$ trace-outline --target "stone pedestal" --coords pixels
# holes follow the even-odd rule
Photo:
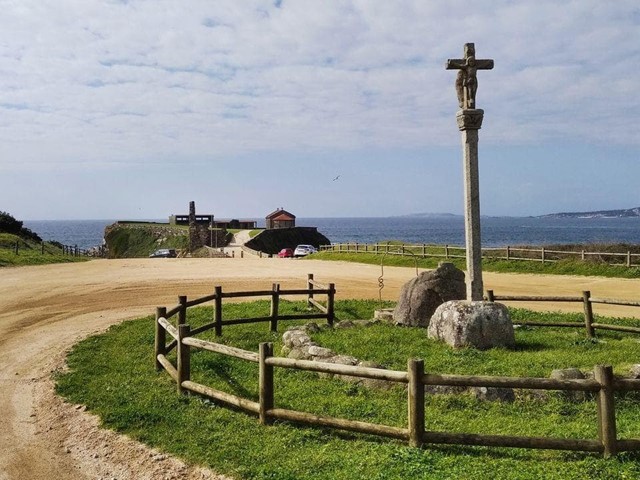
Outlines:
[[[428,337],[441,340],[455,348],[472,347],[482,350],[497,347],[513,348],[515,344],[514,329],[506,306],[498,303],[478,301],[453,301],[445,302],[436,310],[431,319],[428,329]]]

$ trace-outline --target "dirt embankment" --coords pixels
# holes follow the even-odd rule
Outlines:
[[[64,353],[78,340],[122,320],[152,314],[155,306],[174,306],[178,295],[199,296],[211,293],[215,285],[222,285],[225,290],[263,289],[278,281],[286,288],[305,286],[306,273],[313,273],[318,281],[336,283],[338,298],[379,298],[378,281],[381,267],[349,263],[238,257],[226,259],[159,259],[95,260],[86,263],[0,269],[0,471],[0,480],[97,479],[222,478],[209,471],[188,465],[118,435],[98,428],[96,419],[78,407],[66,404],[54,395],[51,373],[63,365]],[[640,280],[496,274],[486,273],[484,287],[495,290],[497,295],[579,295],[582,290],[590,290],[594,296],[637,300],[640,293]],[[383,299],[397,299],[400,286],[415,275],[413,269],[385,267]],[[595,313],[615,316],[640,316],[640,310],[598,304]],[[523,307],[546,310],[580,311],[580,304],[519,304]]]

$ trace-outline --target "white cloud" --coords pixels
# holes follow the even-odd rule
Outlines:
[[[637,127],[640,108],[635,68],[640,62],[640,13],[636,1],[535,1],[512,2],[340,1],[284,0],[279,7],[269,1],[132,1],[127,2],[7,0],[0,2],[3,14],[0,32],[0,168],[46,161],[50,164],[145,160],[180,155],[186,159],[269,150],[423,147],[458,144],[458,136],[452,127],[455,110],[454,72],[444,71],[444,59],[462,55],[462,43],[475,40],[478,56],[495,58],[495,70],[479,73],[478,105],[487,111],[483,141],[501,145],[563,140],[638,145]]]
[[[362,162],[371,151],[421,151],[426,158],[433,147],[458,147],[459,137],[455,124],[454,72],[444,70],[445,59],[461,57],[464,42],[475,41],[478,58],[495,58],[495,69],[479,73],[478,107],[486,109],[481,144],[496,147],[589,143],[638,150],[640,105],[636,67],[640,62],[640,7],[635,0],[520,1],[326,0],[246,0],[190,1],[0,0],[0,173],[21,171],[120,168],[124,165],[196,165],[200,162],[234,158],[259,165],[261,156],[279,157],[298,153],[341,152],[347,161]]]

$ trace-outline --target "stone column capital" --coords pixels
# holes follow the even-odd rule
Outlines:
[[[457,112],[456,116],[458,127],[460,131],[469,130],[479,130],[482,125],[484,110],[480,109],[462,109]]]

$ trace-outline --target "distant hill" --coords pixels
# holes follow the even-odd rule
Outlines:
[[[537,218],[621,218],[640,217],[640,207],[635,208],[628,209],[608,210],[585,212],[566,212],[543,215]]]

